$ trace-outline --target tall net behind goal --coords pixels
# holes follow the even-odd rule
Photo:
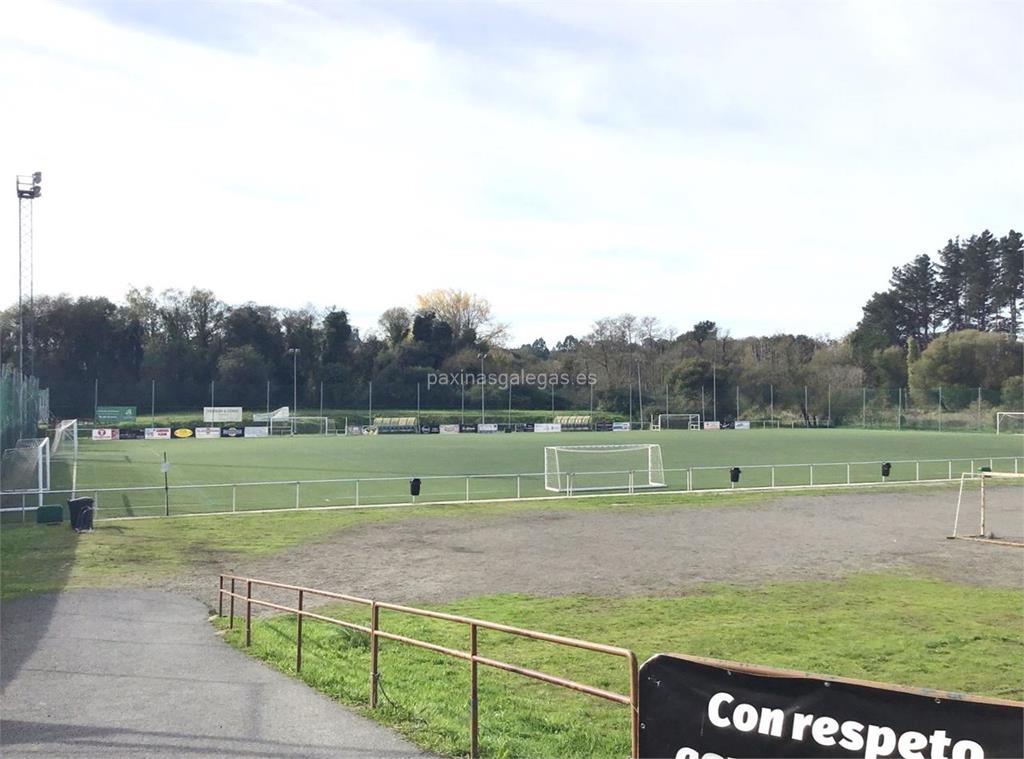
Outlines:
[[[613,445],[550,446],[544,448],[545,462],[545,487],[547,491],[571,494],[575,492],[665,487],[665,479],[661,448],[659,444],[625,444]]]
[[[964,473],[961,478],[952,533],[947,537],[972,540],[1017,547],[1024,547],[1024,474],[982,471],[973,473]]]

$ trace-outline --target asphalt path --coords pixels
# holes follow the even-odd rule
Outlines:
[[[345,709],[307,686],[257,662],[222,642],[208,621],[208,610],[201,602],[170,593],[118,589],[73,591],[8,600],[0,608],[0,753],[5,757],[39,756],[56,757],[114,756],[139,757],[408,757],[425,755],[393,732]]]

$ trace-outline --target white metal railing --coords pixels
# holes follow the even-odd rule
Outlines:
[[[1003,456],[954,459],[892,460],[888,477],[881,475],[882,461],[824,462],[789,464],[745,464],[664,469],[664,486],[651,486],[647,469],[567,473],[565,491],[555,494],[545,491],[545,473],[505,473],[419,476],[422,486],[420,496],[410,496],[409,477],[351,478],[89,488],[46,490],[31,489],[0,492],[0,513],[20,513],[23,519],[38,507],[29,503],[41,495],[51,504],[73,496],[93,497],[96,518],[225,513],[325,508],[382,507],[416,504],[577,497],[605,489],[604,495],[648,493],[669,493],[845,487],[877,484],[957,481],[962,474],[986,466],[995,471],[1024,473],[1024,457]],[[596,486],[580,487],[579,477],[608,478]],[[731,482],[730,471],[739,468],[739,482]]]

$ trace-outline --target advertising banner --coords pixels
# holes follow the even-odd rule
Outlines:
[[[734,424],[734,429],[739,430],[750,430],[751,428],[750,421],[737,420]]]
[[[477,433],[495,433],[499,431],[498,424],[494,423],[482,423],[477,426]]]
[[[221,427],[195,427],[195,435],[196,439],[212,439],[221,437]]]
[[[640,756],[697,759],[704,757],[791,757],[795,759],[827,757],[923,759],[927,757],[974,759],[1020,756],[1024,726],[1024,702],[982,698],[769,668],[696,657],[660,654],[644,663],[639,674]]]
[[[158,439],[162,439],[166,440],[172,438],[172,432],[170,427],[162,427],[160,428],[146,428],[144,431],[144,436],[146,440]]]
[[[706,430],[717,430],[721,429],[721,424],[717,421],[705,421],[703,424],[703,428]]]
[[[203,421],[208,423],[227,422],[241,422],[243,418],[243,407],[204,407],[203,412]]]
[[[538,433],[561,432],[562,428],[560,423],[533,423],[533,431]]]
[[[121,428],[119,431],[119,440],[139,440],[144,438],[144,433],[142,429],[134,428]]]
[[[460,424],[443,424],[439,426],[439,434],[458,434],[460,431]]]
[[[594,427],[596,431],[602,431],[604,432],[613,431],[613,424],[611,421],[604,420],[595,422]]]
[[[478,425],[474,424],[460,424],[459,427],[461,433],[476,433],[477,431]]]
[[[193,433],[192,429],[188,428],[178,428],[173,430],[173,437],[179,439],[185,439],[193,437]]]
[[[618,432],[631,430],[631,422],[613,422],[612,427],[612,431]]]
[[[264,438],[269,437],[269,427],[265,426],[246,426],[244,429],[244,437],[249,438],[258,438],[256,437]]]
[[[95,412],[95,419],[96,423],[111,424],[136,421],[137,406],[97,406]]]
[[[115,428],[98,428],[92,430],[91,436],[93,440],[119,440],[119,430]]]
[[[244,436],[244,429],[240,427],[230,426],[222,429],[222,437],[235,438],[239,438]]]

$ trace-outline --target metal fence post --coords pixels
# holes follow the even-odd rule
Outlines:
[[[359,506],[360,502],[360,485],[359,480],[355,480],[355,506]]]
[[[516,498],[519,499],[521,498],[521,476],[517,474],[516,479]]]
[[[236,490],[237,492],[237,486],[232,484],[232,513],[236,512],[237,495]]]
[[[812,463],[809,467],[809,485],[812,486],[814,485],[814,466]]]
[[[630,753],[631,759],[639,759],[639,745],[640,731],[638,693],[639,686],[638,669],[638,663],[635,655],[631,652],[628,657],[630,685],[630,717],[631,749]]]
[[[948,461],[948,479],[952,480],[953,479],[952,470],[952,461]]]
[[[300,506],[300,482],[296,480],[295,485],[295,507],[297,510]]]
[[[918,462],[915,462],[915,477],[916,481],[920,481],[920,461],[916,461]]]
[[[370,635],[370,683],[369,704],[370,708],[376,708],[378,699],[378,668],[379,642],[376,634],[378,629],[379,621],[379,609],[376,601],[371,601]]]
[[[248,647],[251,645],[251,608],[252,586],[251,580],[246,580],[246,609],[245,646]]]
[[[298,601],[296,619],[296,672],[301,672],[302,654],[302,645],[303,609],[304,591],[300,589],[298,592]]]
[[[235,579],[233,576],[230,581],[230,589],[231,595],[229,599],[229,629],[233,629],[234,623],[235,592]]]
[[[223,579],[223,575],[219,575],[218,598],[218,617],[223,617],[223,592],[224,586]]]
[[[469,704],[470,716],[470,757],[474,759],[479,756],[478,735],[478,687],[477,640],[477,628],[476,624],[470,624],[470,700]]]
[[[776,483],[776,474],[775,467],[774,464],[771,468],[771,487],[775,489]]]
[[[470,478],[467,476],[465,479],[465,501],[470,501]]]
[[[846,467],[846,482],[848,485],[851,484],[851,464],[847,462]]]

